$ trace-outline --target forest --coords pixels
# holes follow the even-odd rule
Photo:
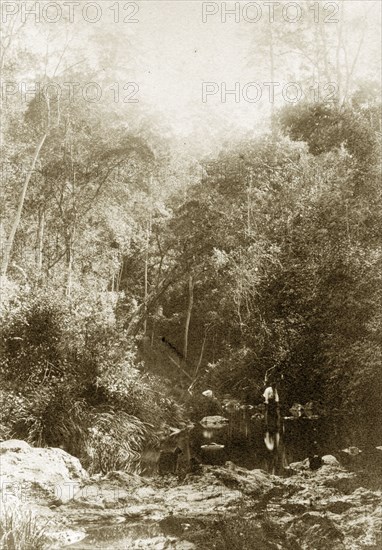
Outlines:
[[[60,26],[21,20],[16,13],[7,19],[1,46],[2,91],[1,138],[2,171],[1,232],[1,357],[0,362],[1,440],[21,439],[40,447],[60,447],[75,456],[92,473],[123,469],[138,472],[141,454],[147,446],[157,445],[166,429],[183,426],[202,403],[202,392],[210,388],[219,399],[232,398],[253,406],[262,402],[265,374],[271,370],[280,381],[283,405],[316,401],[327,411],[352,413],[373,421],[382,407],[382,282],[381,107],[380,86],[370,53],[379,43],[368,29],[368,12],[363,16],[349,12],[334,27],[305,19],[291,28],[281,23],[244,30],[253,55],[251,63],[272,81],[283,72],[307,90],[316,81],[337,82],[335,98],[307,97],[296,104],[271,103],[257,129],[241,131],[208,109],[186,139],[175,131],[162,111],[144,103],[112,102],[110,88],[127,68],[134,75],[134,37],[115,32],[112,23],[82,27],[64,20]],[[110,92],[95,102],[93,82]],[[29,50],[24,44],[38,33],[39,40]],[[83,41],[83,51],[79,51],[76,35]],[[87,94],[76,92],[87,84]]]

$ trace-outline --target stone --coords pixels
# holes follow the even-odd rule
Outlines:
[[[216,416],[207,416],[203,418],[200,422],[200,424],[204,427],[213,427],[224,426],[228,421],[228,419],[224,417],[219,415],[214,415]]]
[[[324,455],[322,458],[322,463],[326,465],[339,467],[340,465],[340,464],[336,458],[332,455]]]
[[[105,476],[98,475],[89,478],[77,460],[60,449],[38,449],[22,442],[12,441],[2,445],[1,463],[3,478],[11,480],[19,477],[33,488],[32,497],[39,504],[32,509],[42,512],[44,502],[53,505],[44,512],[51,522],[52,543],[49,548],[62,548],[74,541],[74,548],[90,548],[89,542],[75,542],[84,537],[84,531],[103,525],[107,528],[123,522],[139,525],[143,531],[123,542],[125,548],[188,550],[199,546],[178,538],[188,538],[193,542],[197,524],[202,534],[207,524],[214,526],[217,518],[235,519],[240,526],[252,522],[257,525],[262,513],[267,520],[263,522],[265,549],[276,548],[311,550],[353,550],[382,547],[382,491],[372,491],[361,486],[356,474],[346,471],[331,454],[322,457],[323,464],[318,470],[310,471],[308,459],[292,464],[296,469],[291,477],[276,477],[258,469],[248,470],[228,461],[225,466],[203,465],[199,476],[189,476],[182,479],[145,478],[124,472],[112,472]],[[58,479],[60,483],[77,483],[81,486],[71,501],[54,495],[53,488]],[[158,535],[157,530],[151,532],[146,528],[163,522],[164,518],[172,529],[162,530],[167,535]],[[69,531],[68,526],[79,525],[82,531]],[[282,533],[284,538],[273,538],[275,533]],[[11,504],[13,494],[5,494]],[[257,547],[262,547],[262,538]]]
[[[1,467],[0,484],[3,502],[7,500],[7,495],[13,494],[22,499],[33,502],[40,502],[45,505],[58,500],[65,502],[73,498],[75,490],[88,478],[88,474],[82,467],[78,459],[72,456],[61,449],[49,448],[39,448],[33,447],[23,441],[9,440],[1,443]]]
[[[344,537],[340,530],[336,526],[330,518],[319,512],[306,512],[292,521],[287,532],[296,536],[300,544],[302,543],[303,548],[319,550],[347,550],[343,542]]]
[[[363,452],[358,448],[355,446],[349,446],[351,447],[342,450],[342,452],[343,452],[350,455],[351,456],[356,456]]]
[[[302,405],[298,403],[294,403],[292,407],[289,410],[292,414],[295,417],[299,417],[302,415],[303,407]]]
[[[18,452],[23,451],[28,451],[31,447],[28,443],[22,440],[19,440],[13,439],[11,440],[7,440],[0,443],[0,454],[4,453],[8,451]]]
[[[292,470],[296,471],[307,470],[309,469],[309,459],[307,458],[303,461],[301,461],[289,464],[289,468]]]

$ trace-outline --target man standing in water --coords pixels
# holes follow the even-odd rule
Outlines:
[[[265,420],[267,425],[270,422],[274,421],[278,422],[280,418],[279,403],[279,397],[275,380],[264,390],[263,396],[265,401]]]

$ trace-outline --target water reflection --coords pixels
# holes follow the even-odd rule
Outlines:
[[[285,452],[285,448],[283,444],[283,441],[280,435],[280,431],[273,431],[275,432],[265,431],[264,442],[266,448],[268,452],[262,465],[262,469],[268,471],[268,473],[281,475],[284,471],[284,467],[287,465],[286,461]]]
[[[231,461],[238,465],[249,469],[260,468],[272,474],[281,475],[287,474],[285,469],[290,463],[303,460],[309,456],[331,454],[335,454],[342,464],[366,473],[381,485],[381,470],[382,452],[375,448],[382,443],[382,431],[380,426],[362,423],[359,418],[344,417],[340,418],[313,418],[295,417],[291,419],[277,418],[269,419],[267,423],[264,418],[252,418],[249,411],[238,410],[226,415],[229,420],[227,424],[220,427],[203,427],[198,424],[191,430],[169,438],[169,448],[179,446],[184,453],[179,457],[179,473],[184,474],[192,470],[192,465],[196,462],[214,465],[222,465],[227,461]],[[352,457],[341,450],[355,445],[365,450],[357,457]],[[148,476],[155,474],[155,465],[152,458],[151,465],[144,461],[145,472]]]

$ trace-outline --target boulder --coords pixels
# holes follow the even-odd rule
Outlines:
[[[343,452],[351,456],[358,456],[358,455],[363,452],[358,448],[355,446],[349,446],[351,447],[342,450],[342,452]]]
[[[0,454],[7,453],[5,452],[11,451],[16,452],[27,451],[32,448],[31,447],[28,443],[22,440],[13,439],[11,440],[7,440],[0,443]]]
[[[324,455],[322,458],[322,463],[325,465],[340,467],[340,464],[336,458],[332,455]]]
[[[228,462],[225,467],[207,467],[206,470],[212,473],[215,478],[229,488],[236,489],[246,495],[257,496],[261,496],[269,492],[274,487],[275,481],[269,474],[259,469],[249,470],[239,467],[232,462]]]
[[[293,470],[294,471],[308,470],[310,466],[309,462],[309,458],[307,458],[303,461],[301,461],[289,464],[289,469]]]
[[[295,403],[294,403],[292,407],[288,410],[292,413],[293,417],[302,417],[303,407],[301,404]]]
[[[239,401],[234,400],[230,400],[223,403],[222,408],[227,412],[231,414],[232,414],[237,411],[240,410],[241,405]]]
[[[0,442],[1,465],[0,482],[2,502],[8,501],[15,497],[27,502],[33,502],[45,505],[51,503],[63,503],[73,498],[75,492],[89,476],[82,467],[78,459],[59,448],[34,448],[24,441],[16,440]]]
[[[296,536],[301,546],[306,549],[327,550],[347,550],[344,541],[344,536],[340,529],[336,526],[334,522],[323,513],[315,512],[306,512],[292,521],[288,529],[288,533]]]
[[[207,416],[203,418],[200,422],[200,424],[204,427],[217,427],[224,426],[228,421],[229,420],[224,417],[219,415],[214,415],[216,416]]]

